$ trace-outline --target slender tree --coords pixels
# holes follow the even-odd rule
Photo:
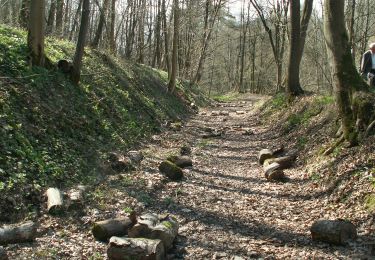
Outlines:
[[[176,84],[177,71],[178,61],[178,48],[179,28],[179,0],[174,0],[173,8],[174,22],[173,44],[172,54],[172,58],[171,71],[169,77],[169,82],[168,87],[169,91],[173,92],[175,90]]]
[[[111,0],[104,0],[102,8],[100,8],[100,14],[98,26],[96,31],[95,36],[91,44],[92,47],[94,48],[98,48],[99,42],[102,36],[103,28],[104,28],[105,20],[108,8],[110,2],[109,1]]]
[[[74,84],[78,84],[80,80],[82,61],[83,56],[84,52],[84,48],[86,40],[88,29],[89,23],[90,5],[90,1],[88,0],[83,0],[82,11],[80,29],[76,48],[75,55],[73,61],[73,68],[71,73],[71,77],[72,81]]]

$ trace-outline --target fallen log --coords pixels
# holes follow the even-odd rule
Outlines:
[[[0,260],[8,260],[8,257],[6,252],[4,248],[2,247],[0,247]]]
[[[270,181],[280,181],[284,179],[285,179],[285,175],[279,163],[274,162],[273,164],[267,165],[264,166],[264,170],[266,179]]]
[[[155,214],[149,214],[151,213],[140,216],[136,225],[135,225],[129,230],[128,235],[130,237],[144,237],[152,239],[160,239],[163,243],[166,251],[172,247],[174,240],[178,233],[178,227],[179,227],[178,223],[174,218],[170,216],[165,216],[167,217],[161,219]]]
[[[263,165],[264,161],[271,158],[274,158],[273,152],[269,149],[262,149],[259,153],[258,157],[258,161],[260,165]]]
[[[178,156],[172,155],[167,158],[167,160],[173,163],[179,167],[181,168],[190,167],[192,166],[192,160],[187,156]]]
[[[130,217],[120,217],[122,218],[109,219],[97,222],[95,222],[92,228],[92,233],[96,240],[102,241],[105,242],[113,236],[123,236],[127,235],[129,229],[135,224],[134,220]]]
[[[356,227],[350,222],[345,220],[337,219],[339,220],[321,220],[315,221],[312,225],[310,229],[311,235],[313,240],[339,245],[345,245],[348,240],[352,239],[356,239],[357,235]]]
[[[17,243],[30,242],[34,240],[37,234],[36,232],[37,228],[36,224],[31,221],[29,221],[24,223],[5,226],[1,228],[0,229],[0,245],[4,245],[8,244]]]
[[[147,260],[162,260],[166,259],[165,254],[164,248],[163,244],[161,240],[154,239],[138,238],[122,238],[114,236],[110,238],[107,254],[109,260],[122,260],[126,259],[128,260],[132,259]]]
[[[271,158],[264,161],[264,165],[267,166],[272,164],[273,163],[278,163],[280,169],[286,169],[292,167],[295,161],[297,156],[295,155],[288,155],[290,156],[286,156],[275,158]]]
[[[168,178],[175,181],[180,180],[183,178],[183,173],[182,169],[173,163],[167,160],[165,161],[164,161],[159,165],[159,169],[161,173],[165,174]]]
[[[50,188],[46,191],[47,201],[47,210],[49,214],[58,214],[62,212],[63,208],[63,200],[62,195],[59,189],[55,188]]]

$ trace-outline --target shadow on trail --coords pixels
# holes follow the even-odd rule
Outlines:
[[[310,235],[301,233],[297,233],[275,227],[258,220],[247,220],[240,217],[235,218],[214,212],[210,212],[201,208],[196,208],[178,203],[175,203],[167,209],[173,214],[178,215],[192,221],[197,221],[208,226],[206,229],[215,227],[226,232],[231,232],[234,236],[237,235],[243,236],[255,240],[265,240],[264,244],[272,245],[278,247],[287,246],[304,248],[308,248],[316,250],[321,250],[317,243],[311,241]],[[218,243],[207,243],[206,236],[204,239],[194,242],[203,246],[210,246]],[[154,205],[159,205],[152,209],[154,210],[160,211],[160,205],[161,201],[157,201]],[[223,251],[222,246],[215,246],[215,251]],[[235,253],[238,251],[230,252],[232,251],[229,246],[226,252]],[[206,230],[196,230],[195,233],[201,232],[204,234]],[[227,244],[230,245],[231,241],[227,241]],[[233,243],[238,243],[237,241],[233,241]],[[185,212],[190,209],[189,213]],[[244,250],[242,253],[247,254]]]

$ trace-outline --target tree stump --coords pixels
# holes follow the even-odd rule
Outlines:
[[[183,145],[180,149],[180,155],[184,156],[184,155],[186,156],[191,155],[191,147],[188,145],[187,144]]]
[[[135,168],[132,164],[132,162],[130,158],[125,156],[124,155],[113,152],[112,152],[108,155],[108,159],[110,163],[112,169],[117,172],[125,172],[130,171],[135,169]]]
[[[312,239],[318,241],[339,245],[344,245],[348,240],[352,239],[356,239],[357,235],[356,227],[352,223],[348,221],[339,219],[340,220],[319,220],[314,222],[310,228]]]
[[[263,149],[259,152],[258,161],[260,165],[263,165],[264,161],[271,158],[274,158],[273,152],[269,149]]]
[[[82,185],[79,185],[75,188],[70,190],[68,194],[70,200],[69,203],[69,208],[75,209],[79,209],[83,207],[84,203],[84,193],[86,189],[86,187]]]
[[[4,248],[2,247],[0,247],[0,260],[8,260],[8,257],[6,252]]]
[[[122,238],[114,236],[110,239],[107,253],[108,259],[113,260],[131,260],[135,259],[144,260],[162,260],[166,259],[165,254],[164,248],[163,244],[161,240],[154,239],[138,238]]]
[[[37,228],[36,224],[31,221],[29,221],[24,223],[11,225],[0,228],[0,245],[4,245],[8,244],[17,243],[30,242],[34,240],[37,234],[36,232]]]
[[[171,248],[174,240],[178,233],[178,228],[179,226],[177,221],[172,217],[168,216],[164,218],[160,219],[156,214],[146,214],[139,217],[137,224],[130,229],[128,233],[129,237],[144,237],[152,239],[159,239],[162,241],[166,251]]]
[[[122,217],[120,218],[110,219],[102,221],[96,222],[94,224],[92,228],[92,233],[95,238],[96,239],[100,241],[106,242],[110,238],[113,236],[123,236],[127,235],[129,229],[135,224],[135,220],[131,217]]]
[[[60,214],[63,210],[63,200],[62,195],[59,189],[55,188],[50,188],[46,191],[47,201],[47,209],[48,213],[53,215],[58,214]]]
[[[187,156],[170,156],[166,159],[169,161],[170,161],[176,165],[181,168],[191,167],[192,165],[192,160]]]
[[[166,176],[167,177],[172,180],[175,181],[181,180],[183,177],[183,173],[182,169],[173,163],[167,160],[165,161],[164,161],[159,165],[159,169],[161,173],[165,174]]]
[[[130,151],[127,153],[129,158],[133,163],[137,164],[137,165],[141,163],[141,162],[144,158],[144,156],[142,152],[140,151]]]
[[[282,169],[279,164],[275,162],[267,166],[266,165],[264,166],[265,176],[267,180],[272,181],[280,181],[284,179],[285,179],[285,175]]]

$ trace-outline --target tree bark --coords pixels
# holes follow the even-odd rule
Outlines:
[[[45,62],[44,45],[44,27],[45,5],[44,0],[35,0],[31,2],[30,7],[29,23],[28,32],[28,47],[30,52],[31,64],[37,66],[44,66]]]
[[[29,20],[30,4],[30,0],[22,0],[21,8],[19,16],[19,23],[22,28],[27,29],[28,27]]]
[[[112,0],[111,5],[111,10],[110,14],[111,21],[109,33],[109,48],[111,53],[114,54],[116,53],[116,48],[115,33],[115,29],[116,11],[116,0]]]
[[[47,34],[51,34],[53,31],[53,27],[55,19],[56,13],[56,0],[52,0],[51,3],[48,17],[47,21],[47,25],[46,32]]]
[[[178,59],[178,48],[179,28],[179,0],[174,0],[173,8],[174,18],[174,28],[173,41],[172,58],[171,71],[169,76],[169,80],[168,89],[171,93],[175,91],[176,83]]]
[[[61,213],[63,205],[63,201],[61,191],[56,188],[50,188],[46,191],[47,201],[47,209],[50,214],[56,214]]]
[[[329,52],[331,52],[333,61],[334,81],[336,103],[338,108],[339,114],[342,120],[342,126],[344,138],[352,145],[357,144],[357,132],[355,129],[356,120],[351,107],[351,97],[353,91],[360,91],[368,89],[360,77],[356,69],[351,55],[347,32],[345,27],[344,12],[344,0],[326,0],[324,4],[324,26],[326,45]]]
[[[31,221],[30,221],[20,224],[19,224],[7,226],[0,228],[0,245],[4,245],[8,244],[17,243],[29,242],[34,240],[37,234],[37,232],[36,234],[37,228],[35,223]]]
[[[122,238],[114,236],[110,239],[109,246],[107,250],[108,259],[113,260],[133,259],[152,260],[166,260],[165,253],[162,241],[158,239],[132,238]]]
[[[60,37],[62,36],[63,23],[64,9],[64,0],[57,0],[57,4],[56,21],[56,35]]]
[[[94,48],[98,48],[99,43],[100,39],[101,39],[106,17],[107,12],[110,0],[104,0],[102,8],[100,10],[100,16],[97,30],[96,31],[95,36],[91,44],[91,47]]]
[[[113,236],[123,236],[127,235],[128,231],[135,223],[131,218],[127,217],[121,217],[123,218],[110,219],[94,223],[92,230],[92,233],[95,238],[96,239],[102,241],[106,241],[112,237]]]
[[[82,60],[84,52],[84,48],[87,35],[89,22],[90,6],[90,1],[88,0],[83,0],[81,23],[77,45],[75,54],[73,62],[73,66],[71,75],[71,79],[74,84],[78,84],[80,80],[81,68],[82,64]]]

